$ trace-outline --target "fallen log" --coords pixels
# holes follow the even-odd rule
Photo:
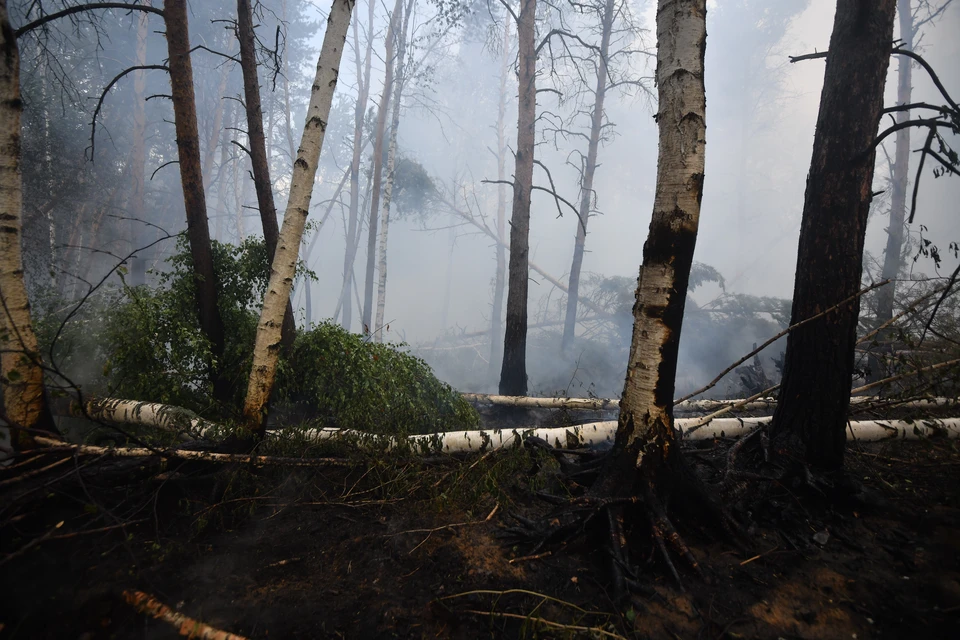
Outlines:
[[[217,424],[206,420],[189,410],[171,405],[115,398],[86,399],[82,404],[71,400],[65,409],[62,405],[55,407],[56,413],[119,425],[147,426],[176,433],[184,433],[197,437],[212,433],[219,428]]]
[[[611,410],[619,408],[619,398],[583,398],[561,397],[555,398],[462,393],[462,397],[470,402],[522,408],[572,409],[593,410]],[[741,399],[716,400],[710,399],[683,401],[674,405],[674,413],[688,413],[715,410],[745,402]],[[921,409],[960,406],[960,400],[955,398],[936,397],[912,400],[897,404],[897,406]],[[766,397],[747,402],[737,409],[745,411],[772,410],[776,405],[776,398]],[[872,396],[853,396],[851,400],[851,409],[877,402],[890,402],[892,398],[880,398]]]
[[[205,640],[247,640],[246,637],[218,629],[175,611],[152,596],[141,591],[129,590],[123,590],[124,601],[141,613],[146,614],[163,621],[175,627],[179,635],[191,638],[197,638]]]
[[[557,448],[572,448],[612,446],[618,425],[617,421],[603,421],[567,427],[462,431],[409,436],[407,440],[416,451],[452,453],[481,452],[506,447],[519,446],[530,435],[544,440]],[[884,420],[848,421],[848,440],[863,441],[875,441],[891,439],[918,439],[926,437],[960,438],[960,418],[910,420]],[[705,425],[697,418],[681,418],[674,422],[683,439],[700,440],[721,437],[734,438],[747,434],[759,426],[770,422],[771,416],[746,418],[718,418]],[[340,438],[369,439],[382,442],[386,439],[391,446],[396,441],[392,437],[367,434],[357,431],[327,428],[306,430],[307,439],[322,440]]]

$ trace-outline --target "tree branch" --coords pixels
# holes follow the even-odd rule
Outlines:
[[[62,10],[39,18],[15,30],[15,35],[17,38],[31,31],[52,21],[78,13],[92,10],[103,9],[124,9],[130,11],[141,11],[158,15],[164,16],[163,10],[149,5],[145,5],[115,2],[107,2],[103,3],[93,3],[74,6]]]

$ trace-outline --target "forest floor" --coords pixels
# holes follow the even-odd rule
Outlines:
[[[790,542],[773,529],[757,529],[746,554],[680,520],[680,524],[710,583],[681,568],[685,591],[679,590],[642,534],[633,543],[642,578],[655,591],[619,606],[610,599],[602,545],[588,536],[570,546],[529,557],[530,549],[508,546],[499,535],[513,512],[536,518],[549,510],[531,491],[550,487],[556,467],[545,455],[513,450],[460,459],[355,459],[356,465],[315,470],[216,468],[190,463],[158,469],[141,466],[138,482],[118,485],[116,475],[63,466],[74,481],[38,486],[30,497],[0,505],[0,638],[177,638],[175,627],[138,612],[124,601],[123,590],[143,591],[183,615],[249,638],[451,638],[578,637],[635,638],[955,638],[960,626],[960,443],[930,440],[860,445],[848,449],[848,470],[881,498],[876,507],[824,509],[808,514],[809,531],[794,531]],[[722,461],[727,442],[701,443],[690,458]]]

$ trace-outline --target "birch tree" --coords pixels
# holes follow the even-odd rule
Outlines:
[[[22,185],[20,165],[20,131],[22,104],[20,97],[19,56],[15,35],[8,18],[6,0],[0,0],[0,248],[0,377],[3,393],[3,420],[12,426],[56,432],[45,394],[44,377],[37,340],[31,323],[30,308],[23,276],[21,237],[22,203]],[[21,445],[29,443],[31,437],[25,432],[20,432],[12,441]]]
[[[331,105],[338,78],[340,63],[355,0],[334,0],[329,16],[307,111],[307,117],[293,170],[288,201],[258,325],[253,357],[253,364],[243,411],[245,424],[257,438],[262,437],[265,429],[266,407],[273,389],[279,352],[283,318],[290,296],[299,249],[305,226]]]

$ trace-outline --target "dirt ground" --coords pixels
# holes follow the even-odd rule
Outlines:
[[[632,543],[642,578],[654,591],[618,606],[610,599],[601,545],[588,536],[576,545],[525,558],[531,550],[506,544],[500,535],[513,513],[539,515],[547,510],[531,491],[549,485],[552,468],[535,454],[508,452],[458,460],[398,461],[300,471],[216,471],[186,464],[162,470],[140,467],[140,481],[118,487],[115,477],[74,472],[77,482],[40,487],[30,498],[6,503],[0,513],[0,639],[177,638],[174,627],[137,612],[121,597],[124,590],[141,590],[181,613],[217,628],[251,638],[824,638],[960,638],[960,444],[943,441],[912,441],[850,448],[847,467],[881,499],[871,508],[842,508],[809,514],[809,528],[786,539],[774,530],[755,530],[747,555],[693,527],[679,523],[708,576],[704,581],[679,564],[685,592],[676,585],[642,536]],[[715,452],[698,450],[692,458],[722,457],[723,442]]]

